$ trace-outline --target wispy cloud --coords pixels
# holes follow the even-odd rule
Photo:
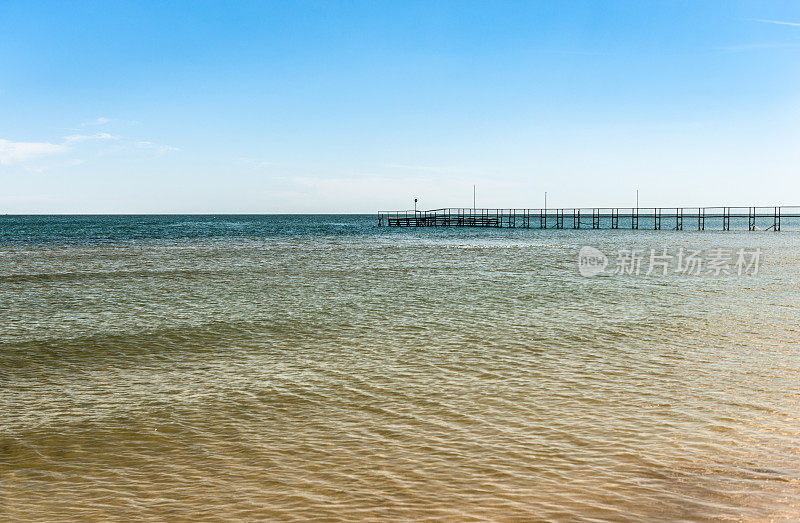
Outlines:
[[[388,164],[384,164],[384,167],[393,169],[397,169],[421,172],[426,172],[438,174],[479,174],[478,171],[456,167],[436,166],[413,165],[390,163]]]
[[[0,139],[0,164],[7,165],[19,162],[23,162],[41,157],[65,152],[69,150],[69,147],[63,144],[55,144],[47,142],[16,142],[3,139]]]
[[[156,144],[152,142],[148,141],[137,141],[135,143],[136,147],[143,149],[147,149],[155,151],[159,156],[164,154],[168,152],[179,151],[180,149],[176,147],[165,145]]]
[[[266,161],[255,158],[245,157],[240,157],[239,161],[251,167],[259,169],[265,169],[273,167],[280,165],[280,164],[273,162]]]
[[[779,25],[791,26],[800,27],[800,22],[792,22],[775,20],[763,19],[748,19],[749,21],[761,23],[765,23]]]
[[[376,208],[393,209],[413,208],[414,198],[419,198],[419,208],[430,208],[447,205],[458,206],[472,206],[474,177],[462,175],[431,176],[427,173],[409,173],[402,177],[388,175],[346,176],[291,176],[280,178],[282,182],[276,192],[265,193],[274,198],[286,195],[296,205],[306,205],[298,202],[311,202],[303,211],[312,212],[321,206],[334,212],[341,212],[348,209],[370,212]],[[478,186],[478,203],[496,201],[516,194],[521,207],[524,200],[532,191],[528,182],[495,179]]]
[[[93,140],[119,140],[120,138],[105,132],[99,132],[94,134],[88,135],[75,134],[64,137],[66,142],[81,142]]]
[[[769,49],[790,48],[797,47],[797,44],[775,42],[777,43],[756,43],[719,46],[713,48],[720,51],[736,52],[737,51],[746,51],[764,49]]]
[[[99,117],[94,120],[89,121],[82,124],[80,125],[84,126],[88,126],[103,125],[108,123],[112,121],[111,120],[110,118],[103,117]]]
[[[25,170],[35,172],[52,168],[42,164],[41,159],[52,155],[70,152],[74,153],[87,152],[99,153],[108,150],[138,149],[147,150],[158,156],[174,151],[179,151],[177,147],[159,144],[144,140],[138,140],[124,139],[103,131],[83,134],[79,133],[64,136],[60,143],[44,142],[26,142],[0,139],[0,165],[23,164]],[[85,162],[80,158],[70,158],[65,162],[58,162],[62,166],[73,166]],[[99,125],[111,121],[107,118],[100,118],[82,125]],[[103,142],[116,142],[115,147],[99,146]]]

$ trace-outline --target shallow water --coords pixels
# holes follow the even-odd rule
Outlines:
[[[145,217],[0,217],[0,517],[13,519],[116,518],[419,519],[558,519],[727,518],[751,520],[800,519],[800,232],[786,225],[783,232],[401,229],[378,228],[373,216],[154,216]],[[619,248],[762,249],[758,274],[702,275],[658,274],[580,276],[576,258],[585,244],[612,256]]]

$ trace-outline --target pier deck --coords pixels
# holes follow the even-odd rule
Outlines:
[[[421,211],[382,211],[378,213],[378,225],[393,227],[468,227],[570,229],[599,229],[704,230],[708,229],[727,230],[760,230],[781,231],[781,219],[800,218],[800,206],[774,206],[770,207],[690,207],[668,208],[564,208],[542,209],[498,209],[444,208]]]

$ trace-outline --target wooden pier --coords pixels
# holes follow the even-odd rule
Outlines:
[[[565,208],[543,209],[499,209],[445,208],[421,211],[382,211],[378,213],[378,225],[393,227],[482,227],[505,228],[574,229],[603,229],[700,230],[713,229],[718,230],[781,231],[781,219],[800,218],[800,206],[774,206],[770,207],[695,207],[663,208]]]

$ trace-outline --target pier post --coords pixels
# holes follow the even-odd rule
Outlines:
[[[723,207],[723,231],[729,231],[730,229],[730,208],[726,207]]]
[[[754,231],[756,226],[756,222],[755,215],[756,209],[755,207],[752,207],[748,208],[748,230],[750,231]]]

